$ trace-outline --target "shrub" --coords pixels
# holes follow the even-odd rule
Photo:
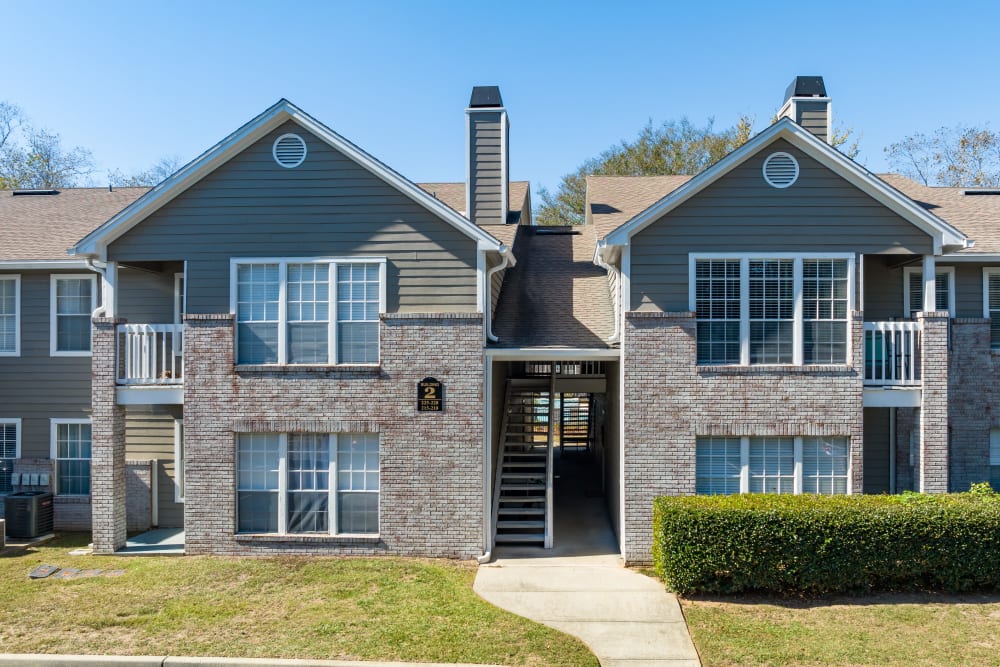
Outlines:
[[[968,493],[944,495],[907,494],[896,496],[871,496],[761,495],[662,497],[655,499],[653,560],[657,572],[673,590],[683,594],[757,592],[787,595],[818,595],[835,593],[906,590],[966,591],[1000,588],[1000,496]]]

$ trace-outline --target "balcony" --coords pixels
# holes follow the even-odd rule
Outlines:
[[[117,383],[120,387],[137,388],[177,387],[183,384],[183,326],[179,324],[124,324],[117,327]]]
[[[919,322],[905,321],[865,322],[863,326],[864,332],[865,364],[864,384],[868,386],[891,387],[919,387],[921,383],[920,376],[920,364],[921,326]]]

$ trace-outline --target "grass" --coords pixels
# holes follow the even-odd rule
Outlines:
[[[7,548],[0,557],[0,644],[5,652],[170,655],[461,662],[519,665],[598,665],[597,660],[578,640],[490,605],[471,591],[476,565],[464,562],[389,558],[266,558],[69,556],[68,551],[86,544],[87,536],[69,535],[27,551]],[[124,576],[69,580],[28,580],[28,572],[41,563],[76,568],[126,569]]]
[[[744,597],[687,599],[681,601],[691,634],[706,667],[745,665],[875,665],[915,667],[922,665],[947,666],[1000,665],[1000,595],[974,595],[948,596],[928,595],[887,595],[802,602]]]

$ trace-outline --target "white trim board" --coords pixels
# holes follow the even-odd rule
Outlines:
[[[615,361],[621,358],[621,351],[617,349],[557,348],[487,348],[484,352],[488,359],[508,361],[525,361],[542,360],[549,361],[572,360],[602,360]]]
[[[64,260],[0,260],[0,270],[85,270],[96,271],[87,261],[80,259],[66,259]]]
[[[96,310],[98,303],[97,295],[98,287],[95,273],[87,274],[51,274],[50,279],[49,309],[50,313],[49,324],[49,356],[56,357],[87,357],[92,356],[92,346],[86,350],[72,351],[61,351],[57,349],[57,282],[66,279],[85,279],[91,281],[91,306],[87,315],[89,323],[91,319],[91,314]],[[89,328],[92,330],[92,323]]]
[[[923,276],[923,267],[916,266],[903,267],[903,312],[905,318],[910,318],[915,316],[915,312],[910,308],[910,276],[915,274]],[[937,276],[941,274],[947,274],[949,286],[948,293],[948,311],[951,318],[956,318],[956,298],[955,287],[956,279],[954,267],[942,266],[938,265],[935,270],[935,284],[937,281]]]
[[[610,233],[599,241],[599,252],[607,246],[625,246],[633,236],[688,200],[731,171],[771,143],[779,139],[784,139],[806,154],[866,193],[932,237],[935,254],[940,254],[944,246],[968,247],[968,239],[956,228],[921,207],[912,200],[871,173],[788,118],[782,118],[745,144],[676,189]]]
[[[282,99],[173,174],[81,240],[69,251],[71,255],[86,255],[106,259],[107,246],[252,144],[287,121],[292,121],[405,195],[489,250],[501,252],[507,250],[501,242],[391,168],[306,113],[286,99]]]
[[[0,357],[19,357],[21,354],[21,313],[22,308],[21,297],[21,278],[20,274],[0,274],[0,282],[12,280],[14,284],[14,325],[15,329],[14,346],[13,350],[8,351],[0,350]]]

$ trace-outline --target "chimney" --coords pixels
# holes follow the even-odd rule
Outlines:
[[[494,225],[507,224],[509,175],[508,160],[508,119],[498,86],[475,86],[472,91],[469,106],[466,110],[467,132],[466,216],[475,223],[481,225]]]
[[[788,87],[786,91],[784,104],[779,112],[779,117],[787,117],[799,124],[822,141],[829,143],[832,133],[832,127],[831,98],[827,96],[825,85],[822,76],[797,76]]]

